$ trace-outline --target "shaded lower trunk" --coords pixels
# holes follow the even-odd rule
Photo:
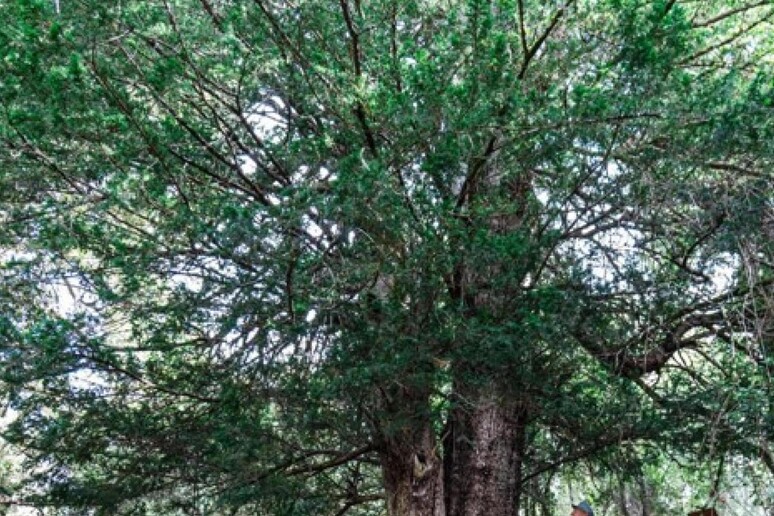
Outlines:
[[[525,455],[527,412],[524,404],[510,396],[499,395],[491,386],[486,388],[456,388],[454,398],[457,402],[450,412],[447,426],[443,433],[443,458],[439,444],[439,439],[430,416],[429,395],[412,396],[407,392],[402,392],[401,403],[391,403],[389,413],[380,426],[380,457],[389,516],[517,516],[521,500],[522,461]],[[424,413],[428,417],[416,417]]]
[[[443,468],[434,432],[431,426],[428,424],[422,428],[407,430],[389,440],[381,455],[382,468],[387,499],[388,515],[393,516],[446,516],[443,491]]]
[[[490,391],[459,393],[460,404],[452,411],[450,424],[445,438],[444,457],[446,471],[445,492],[448,516],[470,516],[485,515],[514,516],[518,514],[521,490],[520,485],[522,463],[525,443],[525,427],[526,413],[520,403]]]

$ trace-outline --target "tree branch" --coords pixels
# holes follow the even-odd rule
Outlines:
[[[731,35],[731,36],[695,53],[689,57],[679,62],[680,65],[686,65],[707,54],[730,44],[734,42],[748,33],[757,26],[769,20],[774,14],[774,10],[768,12],[765,16],[746,27],[743,28]]]
[[[520,80],[524,78],[528,67],[532,60],[556,26],[564,14],[566,9],[570,7],[574,2],[576,0],[568,0],[566,4],[557,10],[548,26],[537,40],[526,52],[518,76]]]
[[[347,0],[340,0],[340,5],[350,39],[351,47],[350,51],[356,78],[359,83],[362,79],[362,60],[361,51],[359,43],[359,34],[354,25]],[[367,122],[365,109],[361,101],[358,100],[355,109],[355,113],[362,130],[367,146],[373,156],[377,156],[377,145],[372,131]]]
[[[730,17],[743,12],[760,7],[772,4],[772,0],[763,0],[756,3],[739,7],[737,8],[731,9],[709,19],[699,22],[693,23],[691,28],[702,28],[707,27],[724,20]]]

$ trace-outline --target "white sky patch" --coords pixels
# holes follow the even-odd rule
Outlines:
[[[321,237],[324,233],[323,229],[315,222],[308,217],[309,216],[304,215],[302,219],[303,226],[306,232],[315,239]]]
[[[400,60],[403,65],[409,68],[413,68],[416,66],[417,62],[415,58],[407,56],[403,56]]]
[[[256,104],[249,109],[245,117],[258,137],[267,141],[278,141],[282,129],[286,128],[287,122],[282,112],[287,110],[287,106],[279,96],[271,96],[261,102]]]
[[[80,370],[73,372],[68,375],[68,381],[70,388],[76,391],[93,392],[108,392],[110,389],[110,383],[101,376],[93,371],[85,369],[80,369]]]
[[[305,165],[301,165],[291,176],[291,181],[295,183],[299,183],[304,181],[308,178],[309,166]]]
[[[327,167],[323,166],[321,166],[318,171],[318,178],[322,181],[326,181],[336,179],[336,177]]]
[[[548,204],[550,200],[550,191],[544,188],[536,187],[534,190],[535,195],[539,202],[544,206]]]
[[[715,258],[709,266],[704,272],[711,280],[712,284],[711,295],[717,295],[730,290],[735,287],[735,272],[741,266],[741,262],[740,258],[729,253],[723,253]]]
[[[287,106],[279,96],[271,96],[252,106],[245,115],[245,119],[257,138],[263,141],[275,143],[281,140],[287,128],[287,120],[283,112],[287,111]],[[237,163],[243,173],[248,176],[254,175],[258,167],[255,155],[241,154],[237,156]]]
[[[266,199],[274,206],[279,206],[282,202],[279,196],[276,195],[272,193],[270,193],[266,195]]]
[[[65,283],[58,283],[45,287],[50,293],[48,306],[55,312],[65,318],[73,316],[82,311],[85,304],[81,303],[72,286]]]
[[[247,176],[251,176],[254,175],[257,169],[257,162],[250,156],[242,154],[237,157],[237,164],[242,172]]]
[[[195,275],[183,273],[176,273],[169,276],[168,278],[170,285],[173,289],[177,287],[182,287],[191,292],[201,292],[203,285],[203,281],[202,277]]]

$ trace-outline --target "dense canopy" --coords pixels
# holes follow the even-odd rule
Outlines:
[[[4,437],[25,458],[25,476],[9,483],[4,504],[28,504],[63,514],[263,514],[518,515],[554,514],[559,479],[614,485],[635,485],[654,464],[703,464],[704,495],[716,503],[725,465],[752,464],[769,484],[774,478],[774,64],[774,5],[771,1],[693,0],[0,0],[0,391],[8,407]]]

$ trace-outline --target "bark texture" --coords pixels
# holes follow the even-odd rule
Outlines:
[[[438,452],[434,430],[429,425],[423,428],[409,430],[387,443],[381,456],[383,474],[387,497],[388,515],[393,516],[447,516],[444,499],[443,465]]]
[[[445,441],[445,461],[448,475],[445,486],[448,516],[482,516],[487,515],[514,516],[518,513],[521,469],[524,433],[524,413],[517,403],[490,393],[478,393],[474,398],[468,398],[473,403],[462,404],[453,411],[451,423]]]

